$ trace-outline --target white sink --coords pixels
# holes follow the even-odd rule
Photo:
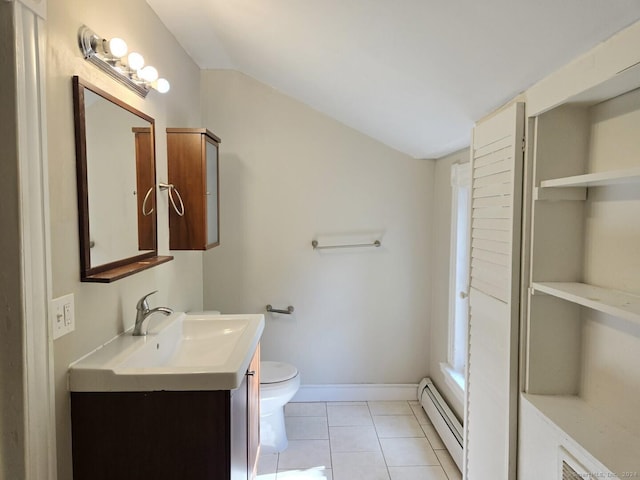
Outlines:
[[[264,316],[260,314],[233,315],[197,314],[175,313],[166,318],[157,316],[151,318],[151,327],[146,337],[133,337],[130,330],[71,365],[69,371],[70,390],[78,392],[129,391],[149,391],[232,390],[240,385],[264,329]]]

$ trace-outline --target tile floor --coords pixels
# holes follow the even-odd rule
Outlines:
[[[289,445],[288,449],[280,454],[262,455],[258,465],[258,480],[461,480],[461,475],[418,402],[391,401],[387,402],[343,402],[289,403],[285,408],[285,419]]]

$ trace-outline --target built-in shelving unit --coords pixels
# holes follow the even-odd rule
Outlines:
[[[622,318],[640,324],[640,297],[616,290],[609,289],[577,282],[535,282],[531,285],[535,293],[542,293],[554,296],[604,313]]]
[[[537,395],[523,394],[524,398],[531,404],[560,430],[578,444],[591,456],[607,468],[610,472],[590,472],[605,478],[614,478],[613,474],[618,474],[621,479],[625,472],[632,478],[640,475],[640,437],[613,422],[577,396]]]
[[[527,311],[524,328],[526,333],[523,400],[532,406],[521,440],[520,460],[529,466],[544,464],[539,472],[522,472],[524,480],[539,478],[559,479],[557,462],[549,462],[563,449],[583,464],[593,478],[640,476],[640,418],[637,413],[637,393],[640,389],[640,374],[628,365],[635,364],[640,350],[640,280],[635,272],[640,271],[640,147],[636,139],[640,116],[640,91],[631,91],[621,96],[593,99],[591,104],[569,102],[532,117],[533,146],[530,181],[531,201]],[[597,312],[615,317],[621,321],[605,321]]]

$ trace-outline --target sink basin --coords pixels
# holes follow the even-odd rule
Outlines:
[[[134,337],[128,331],[70,366],[69,373],[70,390],[78,392],[133,391],[153,391],[232,390],[240,385],[264,329],[264,318],[263,314],[227,315],[175,313],[161,320],[157,316],[151,319],[151,327],[146,337]]]

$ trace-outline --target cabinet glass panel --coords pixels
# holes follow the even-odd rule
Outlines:
[[[207,208],[207,244],[219,243],[218,220],[218,152],[217,145],[208,140],[206,141],[207,180]]]

